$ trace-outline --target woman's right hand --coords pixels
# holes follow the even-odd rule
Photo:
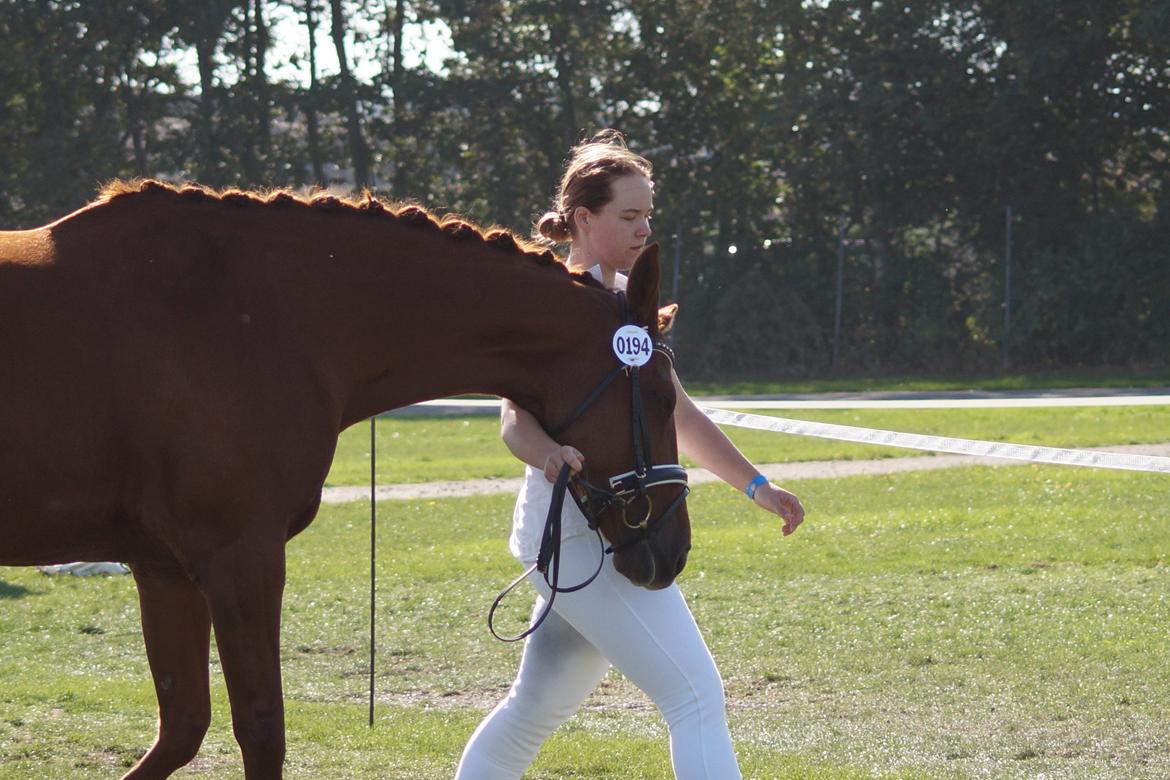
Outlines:
[[[584,456],[576,449],[566,444],[558,447],[547,456],[544,465],[543,472],[549,482],[555,482],[562,468],[565,464],[569,465],[573,473],[579,473],[584,465]]]

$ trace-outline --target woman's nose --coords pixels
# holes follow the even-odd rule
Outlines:
[[[638,235],[641,237],[648,237],[651,233],[651,229],[648,220],[643,220],[639,226],[638,231]]]

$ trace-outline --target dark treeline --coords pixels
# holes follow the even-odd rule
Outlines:
[[[589,130],[618,126],[657,167],[656,235],[665,249],[665,290],[682,300],[677,341],[685,375],[766,378],[831,372],[962,372],[1017,368],[1165,363],[1170,333],[1170,0],[1020,0],[872,2],[812,0],[129,0],[0,0],[0,228],[31,227],[89,201],[99,183],[114,177],[153,176],[221,185],[365,188],[527,232],[535,215],[549,204],[567,148]],[[431,71],[415,55],[423,29],[447,31],[444,67]]]

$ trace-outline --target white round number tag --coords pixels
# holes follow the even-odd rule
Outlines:
[[[638,367],[646,364],[652,356],[653,344],[647,332],[641,328],[633,325],[625,325],[618,328],[613,337],[612,346],[614,352],[619,361],[628,366]]]

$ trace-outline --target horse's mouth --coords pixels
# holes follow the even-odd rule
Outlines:
[[[651,590],[660,590],[670,586],[685,566],[689,551],[689,546],[669,564],[664,565],[662,557],[654,552],[648,543],[644,542],[614,554],[614,567],[634,585]]]

